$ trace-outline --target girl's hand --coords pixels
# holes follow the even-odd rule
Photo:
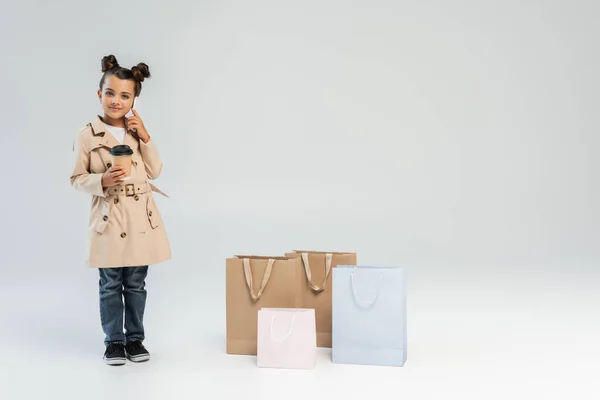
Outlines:
[[[120,166],[113,166],[105,172],[102,176],[101,183],[102,181],[102,187],[105,188],[119,185],[123,182],[122,178],[126,177],[126,172],[124,168]]]
[[[151,139],[139,115],[136,110],[132,109],[134,116],[130,117],[126,119],[126,127],[128,131],[134,130],[137,137],[145,143],[146,143]]]

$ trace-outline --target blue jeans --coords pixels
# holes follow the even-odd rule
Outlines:
[[[145,336],[143,321],[147,294],[145,287],[145,279],[147,275],[148,265],[138,267],[108,268],[99,268],[99,292],[101,325],[105,335],[105,345],[116,342],[124,344],[136,340],[144,340]],[[124,334],[123,327],[126,329]]]

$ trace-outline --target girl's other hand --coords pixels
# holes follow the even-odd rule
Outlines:
[[[130,131],[134,132],[138,139],[139,139],[146,143],[151,139],[145,127],[141,118],[135,109],[132,109],[133,116],[126,119],[126,128]]]
[[[126,172],[124,168],[120,166],[113,166],[106,171],[102,176],[102,186],[103,188],[115,186],[119,185],[124,182],[122,179],[126,177]]]

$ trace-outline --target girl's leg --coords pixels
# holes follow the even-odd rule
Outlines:
[[[125,330],[127,342],[142,341],[146,338],[143,324],[143,320],[146,302],[147,294],[145,287],[145,281],[147,274],[148,266],[142,266],[138,267],[129,267],[123,268],[123,292],[125,303]]]
[[[102,328],[105,334],[105,344],[116,343],[125,344],[125,336],[123,330],[123,312],[122,287],[123,281],[122,276],[122,268],[99,268],[99,289],[100,313]]]

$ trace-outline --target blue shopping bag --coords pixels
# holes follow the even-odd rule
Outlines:
[[[332,359],[333,363],[391,366],[404,366],[407,357],[406,292],[404,275],[401,267],[339,266],[333,270],[332,281]]]

